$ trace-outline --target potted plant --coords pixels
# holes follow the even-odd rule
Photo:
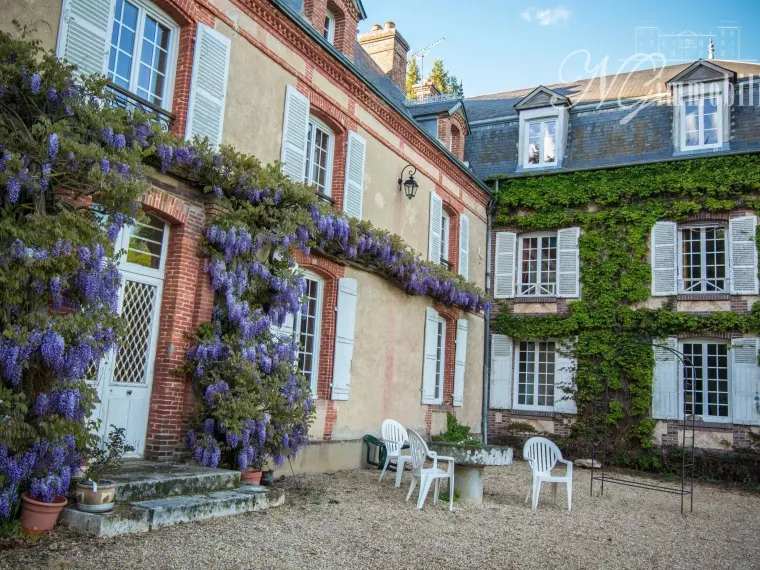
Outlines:
[[[32,480],[30,489],[21,495],[21,526],[24,532],[32,534],[42,534],[54,528],[61,510],[67,505],[67,499],[61,494],[66,492],[62,480],[56,475],[50,475],[46,477]]]
[[[104,473],[119,466],[123,457],[127,453],[134,451],[134,447],[125,441],[125,429],[111,425],[112,430],[110,431],[105,445],[96,445],[88,450],[88,465],[86,473],[86,479],[78,481],[76,487],[77,508],[81,511],[93,513],[107,512],[113,509],[115,502],[115,482],[102,478]]]

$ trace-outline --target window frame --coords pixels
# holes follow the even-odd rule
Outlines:
[[[137,97],[140,97],[165,110],[171,112],[173,103],[174,86],[178,60],[180,26],[167,14],[154,4],[145,0],[122,0],[135,6],[138,10],[138,16],[137,27],[135,31],[135,46],[132,56],[128,91]],[[167,66],[165,76],[164,96],[160,105],[149,98],[143,97],[137,93],[137,88],[143,45],[145,21],[146,15],[150,15],[153,19],[169,28],[170,32],[169,44],[167,52]],[[115,21],[115,9],[109,17],[109,27],[107,48],[104,65],[106,78],[115,82],[110,76],[110,56],[112,48],[113,32]]]
[[[559,117],[555,115],[550,116],[540,117],[526,119],[524,123],[524,153],[523,168],[555,168],[558,164],[558,158],[557,156],[559,147],[558,143],[559,133]],[[530,156],[529,152],[530,146],[530,126],[537,123],[540,124],[540,137],[539,162],[534,164],[530,162]],[[555,156],[553,162],[545,162],[544,158],[544,154],[546,131],[546,124],[550,122],[554,122],[554,142]]]
[[[315,186],[317,193],[328,197],[332,197],[332,184],[334,160],[335,132],[322,121],[314,115],[309,115],[306,148],[306,160],[304,176],[304,184],[311,186]],[[325,187],[324,192],[321,192],[313,180],[313,171],[316,134],[317,128],[328,136],[327,160],[327,164],[325,168]]]
[[[137,221],[133,224],[122,228],[116,242],[116,248],[121,252],[119,258],[119,266],[121,270],[130,272],[136,274],[163,279],[168,255],[169,236],[171,229],[171,225],[150,212],[151,222],[156,222],[156,225],[142,223]],[[133,233],[133,229],[137,226],[147,226],[157,229],[159,224],[163,224],[163,230],[161,248],[158,268],[152,268],[136,263],[127,260],[129,249],[129,243]]]
[[[694,90],[694,88],[686,88],[686,92],[682,92],[678,102],[680,118],[679,125],[680,129],[680,150],[685,152],[692,151],[722,149],[724,141],[723,125],[724,119],[723,99],[724,95],[720,88],[711,87],[704,90],[705,85],[716,85],[714,84],[696,84],[699,88],[697,92],[687,92]],[[716,120],[717,142],[712,144],[706,144],[703,142],[704,138],[704,102],[706,98],[716,98]],[[699,99],[698,112],[698,134],[700,143],[696,145],[686,145],[686,104],[695,99]]]
[[[443,396],[445,381],[445,362],[447,325],[446,320],[443,316],[438,315],[438,329],[436,333],[437,343],[437,352],[436,369],[434,385],[434,399],[440,403],[443,403]]]
[[[677,288],[678,294],[691,295],[730,294],[730,243],[728,223],[717,221],[715,222],[690,223],[677,226]],[[702,274],[706,276],[706,259],[707,253],[704,248],[706,244],[706,240],[704,230],[713,228],[722,228],[724,232],[724,285],[722,290],[709,291],[703,290],[686,290],[684,286],[685,279],[684,274],[684,243],[683,234],[684,230],[701,230],[700,235],[700,243],[703,249],[700,255],[701,260],[700,267]],[[704,288],[704,282],[708,279],[703,276],[701,288]]]
[[[513,341],[513,373],[512,375],[513,409],[539,411],[547,411],[551,412],[555,411],[557,384],[556,386],[557,374],[557,347],[558,341],[553,338],[547,338],[545,339],[531,339],[517,340]],[[534,402],[538,402],[539,375],[538,368],[540,349],[540,343],[553,344],[554,348],[552,353],[553,357],[553,368],[551,380],[552,392],[552,405],[524,404],[519,404],[520,390],[520,365],[522,355],[527,352],[522,349],[521,345],[523,342],[528,343],[535,343],[534,351],[534,368],[532,381]]]
[[[712,416],[706,413],[708,409],[708,397],[709,393],[707,388],[708,380],[706,379],[707,359],[704,355],[706,351],[703,347],[702,369],[702,408],[703,414],[696,415],[701,421],[719,423],[733,423],[733,372],[731,352],[731,342],[724,339],[705,337],[687,338],[678,340],[678,350],[684,355],[684,344],[696,344],[704,346],[711,345],[719,345],[726,346],[727,394],[727,402],[728,411],[726,416]],[[684,371],[684,363],[679,361],[678,365],[679,407],[678,413],[680,418],[686,418],[686,387]]]
[[[516,281],[516,292],[514,296],[524,298],[550,298],[557,297],[558,263],[558,236],[557,232],[529,232],[531,233],[517,234],[518,244],[517,250],[516,269],[518,275]],[[555,270],[554,268],[555,278],[553,284],[554,291],[551,293],[522,293],[523,277],[523,269],[522,269],[524,245],[523,244],[524,239],[536,238],[541,239],[546,237],[555,238]],[[539,280],[535,285],[537,292],[541,286],[546,286],[540,281],[541,273],[540,265],[542,248],[539,247],[538,269],[537,273]]]
[[[451,226],[451,215],[442,208],[442,216],[440,238],[440,250],[441,248],[439,263],[445,267],[451,268],[452,264],[449,258],[450,254]]]
[[[322,322],[322,315],[324,299],[325,280],[318,275],[310,271],[305,270],[301,270],[303,278],[317,283],[317,289],[315,313],[314,343],[312,353],[312,363],[311,370],[310,387],[313,397],[317,398],[317,394],[319,375],[319,361],[321,346]],[[294,324],[295,336],[298,343],[298,352],[296,363],[298,370],[302,372],[300,362],[302,350],[301,339],[302,310],[297,313],[297,318]]]
[[[335,38],[336,18],[334,14],[328,9],[325,14],[325,28],[323,32],[323,37],[332,45],[334,45]]]

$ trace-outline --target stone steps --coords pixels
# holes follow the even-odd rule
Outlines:
[[[117,483],[116,499],[117,504],[111,512],[100,514],[86,513],[78,510],[73,504],[62,511],[59,522],[71,531],[101,537],[114,536],[122,534],[148,532],[152,530],[182,523],[264,510],[284,504],[284,494],[279,490],[256,485],[240,485],[240,472],[177,464],[163,464],[138,461],[125,463],[116,474],[108,477]]]

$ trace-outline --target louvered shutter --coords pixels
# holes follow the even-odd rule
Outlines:
[[[466,318],[457,320],[456,340],[455,363],[454,375],[453,402],[453,406],[462,406],[463,402],[467,345],[468,322]]]
[[[653,228],[651,236],[652,293],[653,296],[664,296],[677,294],[677,228],[675,222],[656,222]]]
[[[361,136],[354,132],[349,132],[348,138],[346,164],[346,174],[344,200],[344,210],[347,215],[352,216],[358,219],[362,219],[362,212],[364,181],[366,142]]]
[[[332,387],[332,400],[348,400],[350,387],[353,354],[358,286],[355,278],[340,278],[337,305],[336,330]]]
[[[758,409],[760,382],[757,356],[758,348],[758,338],[742,338],[733,340],[730,351],[732,360],[731,381],[733,385],[731,408],[732,421],[736,424],[755,425],[760,425],[760,413]]]
[[[199,22],[197,29],[186,131],[186,138],[191,139],[196,136],[201,138],[206,137],[212,145],[217,146],[222,143],[222,135],[227,87],[231,41],[226,36]]]
[[[442,398],[436,398],[435,391],[435,386],[437,362],[437,341],[439,317],[438,313],[433,309],[429,307],[426,310],[426,323],[425,328],[424,351],[422,394],[422,404],[436,404],[441,403]]]
[[[468,279],[469,269],[469,217],[462,213],[459,217],[459,257],[458,264],[459,274],[466,279]]]
[[[490,395],[490,409],[507,409],[512,407],[511,399],[513,356],[513,343],[511,338],[500,334],[493,334],[491,341],[491,372]]]
[[[296,182],[303,182],[305,177],[307,141],[308,135],[309,112],[310,106],[309,100],[292,86],[288,85],[286,89],[286,95],[284,113],[282,146],[281,153],[282,171]]]
[[[515,276],[517,235],[514,232],[498,232],[496,236],[494,280],[494,298],[513,298],[515,295]]]
[[[56,55],[77,66],[79,73],[86,75],[105,73],[109,48],[115,4],[112,0],[65,0],[62,9]]]
[[[729,225],[730,268],[731,294],[758,294],[758,256],[755,240],[756,236],[757,216],[745,216],[731,219]]]
[[[573,353],[574,342],[565,342],[555,344],[554,395],[554,410],[559,413],[572,414],[577,414],[577,407],[574,399],[576,362]],[[572,390],[572,392],[566,392],[567,389]]]
[[[429,239],[429,249],[428,260],[435,263],[440,263],[442,220],[442,201],[441,197],[431,191],[430,212]]]
[[[677,340],[674,336],[666,339],[658,339],[653,342],[654,358],[655,362],[652,389],[652,417],[656,419],[678,419],[680,415],[679,406],[681,399],[679,392],[679,361],[676,354],[672,351],[677,349]]]
[[[559,230],[557,233],[557,296],[562,297],[575,298],[579,297],[579,249],[578,242],[581,229],[576,227]]]

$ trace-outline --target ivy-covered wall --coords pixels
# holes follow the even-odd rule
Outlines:
[[[581,298],[570,302],[568,314],[515,315],[505,303],[499,308],[492,331],[518,340],[532,338],[578,339],[575,346],[578,416],[570,436],[589,439],[594,397],[607,381],[612,400],[606,418],[615,431],[618,445],[645,448],[651,446],[656,421],[650,417],[651,394],[654,362],[650,339],[689,333],[754,333],[760,330],[760,303],[756,303],[749,312],[677,313],[674,298],[654,310],[647,305],[651,289],[649,238],[654,223],[661,220],[684,222],[698,215],[715,214],[724,219],[727,213],[752,212],[760,209],[760,155],[731,155],[600,170],[521,177],[495,176],[492,185],[498,188],[494,229],[505,228],[520,232],[555,230],[575,226],[581,227],[580,248]]]

